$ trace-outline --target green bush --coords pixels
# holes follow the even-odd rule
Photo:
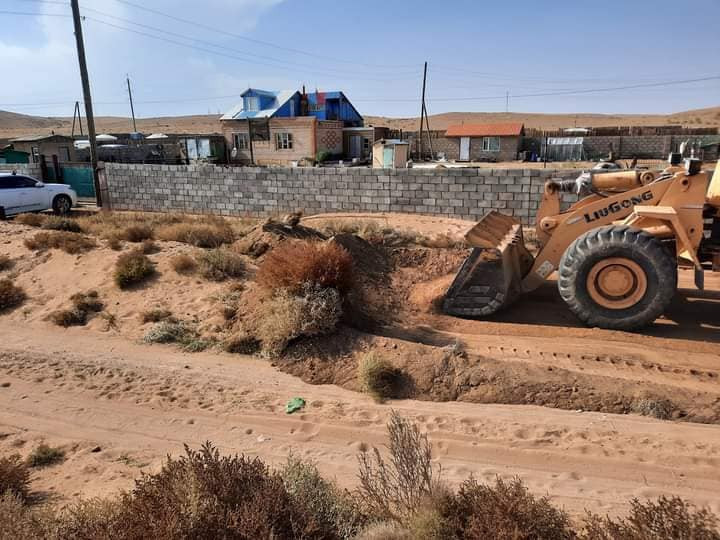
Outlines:
[[[134,250],[133,251],[120,255],[117,261],[113,279],[119,288],[125,289],[144,282],[155,274],[155,270],[154,266],[148,257],[140,251]]]

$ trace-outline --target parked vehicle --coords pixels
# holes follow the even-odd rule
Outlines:
[[[57,214],[63,215],[69,213],[72,207],[77,204],[77,193],[66,184],[46,184],[39,180],[30,176],[11,173],[0,173],[0,219],[20,213],[42,211],[51,209]]]

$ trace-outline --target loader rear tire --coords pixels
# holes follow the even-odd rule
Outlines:
[[[561,296],[573,313],[588,326],[619,330],[634,330],[651,323],[667,309],[677,289],[677,261],[657,238],[646,232],[626,226],[605,226],[589,231],[576,239],[565,251],[558,269],[558,287]]]

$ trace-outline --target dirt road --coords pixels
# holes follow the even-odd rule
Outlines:
[[[42,324],[23,325],[5,319],[0,324],[0,453],[27,452],[41,440],[64,446],[69,457],[64,464],[37,472],[33,487],[67,499],[105,495],[130,486],[141,471],[156,470],[166,453],[179,454],[184,443],[195,446],[209,439],[226,452],[241,452],[262,457],[272,463],[281,463],[290,452],[317,461],[322,471],[349,488],[355,485],[356,455],[365,445],[383,445],[385,438],[384,425],[392,408],[415,420],[429,434],[446,479],[454,484],[471,474],[488,481],[496,476],[520,476],[536,494],[547,494],[577,516],[586,508],[598,512],[621,512],[630,498],[676,494],[720,512],[720,426],[660,421],[638,416],[565,411],[539,407],[420,402],[408,400],[379,405],[362,395],[333,386],[310,386],[255,358],[209,353],[187,355],[167,347],[138,345],[123,339],[81,329],[61,330]],[[291,416],[284,414],[284,403],[294,395],[306,398],[306,410]]]

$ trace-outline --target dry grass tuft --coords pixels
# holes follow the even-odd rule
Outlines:
[[[26,295],[23,289],[16,285],[9,279],[0,279],[0,313],[4,311],[12,309],[22,304],[26,300]]]
[[[48,319],[55,324],[62,327],[83,326],[87,323],[87,312],[76,308],[71,309],[65,309],[53,311],[48,315]]]
[[[649,397],[648,397],[637,400],[633,405],[633,412],[643,415],[663,420],[671,419],[672,413],[676,410],[676,406],[668,399],[656,399]]]
[[[61,449],[56,447],[52,447],[44,443],[42,443],[34,449],[27,458],[27,462],[29,466],[34,468],[50,466],[64,461],[65,457],[65,452]]]
[[[181,254],[171,257],[170,264],[174,271],[179,274],[188,275],[194,273],[197,269],[197,263],[194,258],[187,254]]]
[[[208,280],[217,281],[223,281],[227,279],[242,277],[246,271],[246,266],[242,256],[232,251],[225,249],[214,249],[199,253],[196,258],[201,276]]]
[[[153,238],[153,228],[147,224],[138,224],[136,225],[131,225],[123,229],[118,233],[118,237],[122,240],[134,243],[139,243]]]
[[[321,288],[316,285],[306,283],[299,294],[295,294],[287,290],[282,289],[258,307],[258,317],[255,335],[262,343],[264,351],[271,355],[281,354],[291,341],[302,336],[307,337],[329,334],[335,331],[342,315],[341,299],[337,290],[330,288]]]
[[[142,283],[154,275],[156,273],[154,266],[148,257],[139,250],[134,250],[119,256],[114,273],[114,281],[120,289],[126,289],[134,285]]]
[[[358,376],[362,389],[373,397],[376,401],[381,402],[387,399],[400,397],[403,393],[405,384],[405,377],[402,371],[394,367],[387,361],[379,357],[373,353],[367,353],[360,361],[358,367]]]
[[[143,339],[146,343],[158,343],[162,344],[173,343],[182,343],[187,341],[196,335],[193,329],[185,323],[181,321],[175,321],[165,320],[158,323],[149,330],[145,335]]]
[[[16,454],[0,458],[0,494],[6,493],[10,493],[25,501],[28,498],[30,486],[30,473],[27,466],[19,455]]]
[[[50,216],[45,218],[41,225],[41,229],[78,233],[82,233],[83,231],[82,227],[75,220],[63,217],[55,216]]]
[[[147,239],[142,241],[139,250],[144,254],[148,255],[157,253],[161,251],[160,246],[151,239]]]
[[[215,218],[211,224],[199,223],[180,223],[162,226],[156,230],[156,238],[163,240],[180,242],[203,248],[217,248],[225,244],[231,244],[235,239],[235,235],[231,227],[225,221]]]
[[[87,312],[100,312],[105,308],[104,303],[99,298],[98,291],[92,290],[84,293],[76,293],[71,296],[70,300],[75,308]]]
[[[421,540],[421,538],[413,535],[411,532],[396,522],[384,521],[386,522],[376,522],[372,523],[365,528],[357,535],[352,540]],[[436,539],[428,539],[422,538],[422,540],[436,540]],[[437,540],[445,540],[438,538]]]
[[[48,216],[40,214],[32,213],[27,213],[18,215],[14,218],[15,222],[25,225],[33,227],[40,227],[44,223]]]
[[[256,280],[259,285],[269,291],[276,291],[282,289],[297,292],[308,283],[324,288],[335,288],[342,294],[350,290],[353,284],[353,261],[349,252],[341,246],[335,243],[318,243],[298,241],[294,242],[286,241],[267,254],[256,275]]]
[[[165,309],[159,308],[147,310],[140,314],[140,321],[144,324],[151,322],[156,323],[164,321],[174,322],[174,318],[171,311]]]
[[[0,254],[0,272],[3,271],[10,269],[13,265],[13,261],[8,255]]]
[[[94,240],[80,234],[64,231],[56,231],[52,232],[38,232],[34,237],[25,239],[24,243],[27,248],[33,250],[60,249],[69,254],[76,254],[88,251],[96,247],[96,244]]]

